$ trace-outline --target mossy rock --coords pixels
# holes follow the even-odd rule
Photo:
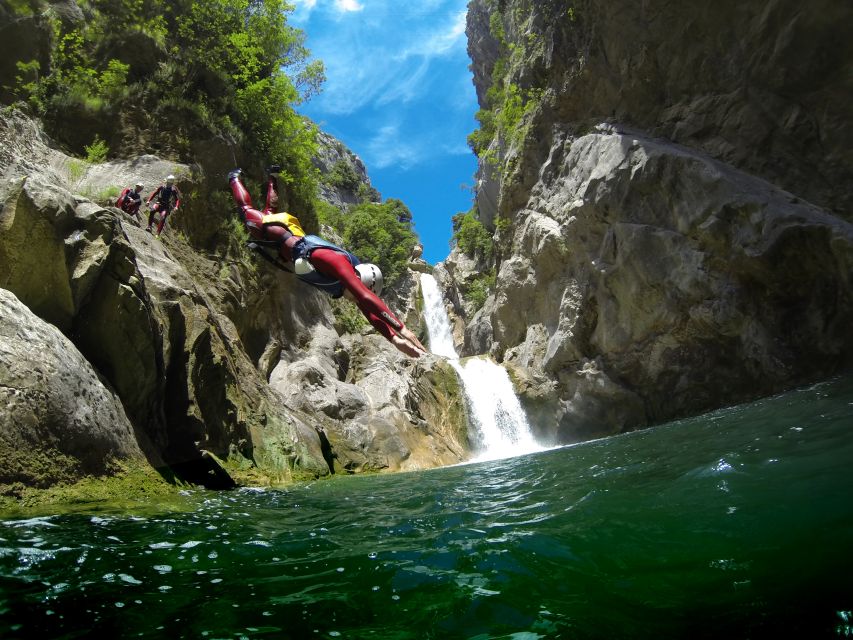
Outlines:
[[[0,518],[26,517],[72,511],[91,510],[136,510],[142,508],[171,509],[180,508],[182,503],[179,492],[190,486],[176,482],[166,471],[162,474],[146,464],[137,462],[111,464],[112,475],[88,476],[76,482],[62,483],[41,489],[19,483],[0,483]]]

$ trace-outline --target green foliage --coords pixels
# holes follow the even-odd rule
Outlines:
[[[57,42],[51,54],[51,73],[40,78],[38,62],[18,63],[19,71],[27,71],[31,81],[27,82],[19,75],[18,91],[27,97],[31,105],[44,112],[59,112],[69,104],[76,104],[94,113],[111,111],[113,106],[123,100],[128,95],[127,82],[129,66],[117,59],[107,59],[99,60],[95,57],[98,41],[92,39],[101,34],[96,27],[83,27],[62,33],[58,20],[52,24]]]
[[[291,205],[311,220],[319,175],[311,161],[316,149],[316,127],[296,112],[294,107],[318,91],[325,78],[322,62],[310,60],[304,33],[286,23],[294,7],[284,0],[92,0],[80,3],[88,18],[82,23],[63,23],[47,12],[54,34],[49,66],[41,69],[37,61],[19,62],[16,90],[54,129],[49,132],[67,141],[67,122],[78,110],[87,113],[89,126],[121,148],[138,137],[133,130],[122,132],[126,139],[116,139],[116,120],[147,128],[147,137],[159,146],[147,150],[190,162],[194,140],[216,137],[240,146],[260,164],[275,162],[283,165],[281,179],[289,190]],[[158,64],[123,62],[126,47],[148,47]],[[24,12],[26,2],[15,0],[13,8]]]
[[[535,88],[523,90],[518,85],[500,80],[494,82],[487,92],[487,101],[493,108],[480,110],[474,115],[481,127],[468,136],[468,145],[480,157],[484,157],[491,142],[498,135],[512,142],[517,142],[526,130],[521,126],[524,117],[534,111],[542,99],[543,91]]]
[[[363,182],[359,184],[357,191],[357,196],[361,202],[377,202],[381,200],[381,194],[375,187]]]
[[[506,46],[506,36],[501,13],[498,7],[494,7],[490,16],[489,17],[489,25],[491,34],[502,46]]]
[[[85,174],[88,167],[87,163],[81,160],[73,159],[69,161],[68,168],[69,178],[70,182],[75,183],[79,181]]]
[[[494,269],[488,273],[482,274],[473,280],[464,294],[465,299],[477,309],[482,307],[492,288],[494,288],[496,280]]]
[[[418,239],[407,222],[401,222],[400,218],[406,214],[411,215],[407,207],[399,200],[390,199],[383,204],[363,203],[355,206],[345,218],[341,233],[344,246],[363,261],[377,264],[384,273],[386,284],[392,284],[404,270]]]
[[[332,309],[335,319],[336,329],[341,333],[351,333],[356,334],[361,332],[368,324],[367,320],[357,307],[341,298],[342,299],[332,299]]]
[[[468,136],[468,144],[474,153],[487,162],[494,163],[496,159],[488,154],[488,150],[492,140],[498,137],[512,143],[518,143],[527,131],[522,125],[525,117],[532,113],[541,101],[543,94],[542,88],[530,87],[522,87],[511,81],[511,70],[529,56],[532,50],[542,46],[542,40],[532,31],[521,37],[519,43],[507,42],[503,16],[498,4],[490,7],[493,12],[490,16],[490,33],[498,41],[501,52],[493,67],[490,86],[487,91],[485,107],[474,115],[480,127]],[[513,16],[516,22],[522,20],[522,15]]]
[[[16,66],[18,73],[16,76],[16,94],[26,96],[30,103],[30,105],[38,111],[41,111],[43,107],[40,96],[38,94],[40,65],[38,61],[34,59],[29,62],[17,61]]]
[[[173,16],[178,37],[172,51],[182,63],[176,71],[178,86],[190,101],[204,105],[210,114],[224,120],[223,128],[230,124],[246,135],[247,141],[262,157],[280,162],[283,167],[281,179],[288,188],[295,208],[308,212],[315,197],[318,174],[311,161],[316,149],[316,127],[295,112],[294,106],[318,91],[324,79],[322,62],[309,62],[304,33],[287,25],[286,18],[294,7],[280,0],[214,0],[206,2],[188,2],[184,0],[185,10]],[[212,98],[207,86],[224,89]]]
[[[221,265],[219,274],[220,280],[228,280],[232,274],[231,265],[238,265],[239,269],[253,274],[257,272],[259,260],[248,247],[249,235],[241,221],[235,216],[228,216],[223,219],[219,230],[220,240],[224,248],[220,253],[230,258]],[[223,203],[220,209],[234,208],[230,201],[227,205]],[[187,242],[185,236],[182,241]]]
[[[498,123],[503,131],[512,131],[511,127],[516,126],[520,120],[524,112],[524,104],[519,86],[512,83],[507,83],[504,87],[502,106],[498,113]]]
[[[120,187],[110,186],[103,189],[96,194],[94,200],[102,204],[113,204],[121,191]]]
[[[107,143],[100,139],[100,138],[97,134],[90,145],[85,146],[87,161],[94,164],[102,163],[106,160],[109,149]]]
[[[350,163],[340,158],[335,164],[327,176],[327,182],[333,186],[355,192],[362,183],[361,178]]]
[[[395,217],[399,222],[408,224],[412,222],[413,217],[409,208],[401,200],[394,198],[388,198],[383,206],[387,209],[389,213]]]
[[[460,213],[453,216],[453,239],[460,250],[474,258],[481,258],[487,261],[491,260],[494,254],[494,243],[491,235],[477,217],[476,210],[472,209],[466,213]]]
[[[342,210],[327,202],[320,200],[317,204],[316,210],[318,222],[323,225],[330,227],[335,230],[338,234],[342,234],[345,224],[345,216]]]
[[[491,109],[480,109],[475,114],[475,118],[479,124],[479,128],[468,135],[467,140],[468,145],[477,156],[483,157],[496,133],[495,114]]]
[[[108,61],[107,66],[100,74],[97,83],[96,90],[99,96],[110,102],[116,102],[124,98],[128,92],[126,84],[129,69],[129,65],[123,63],[115,58]]]
[[[377,264],[383,272],[387,284],[393,283],[405,269],[418,238],[411,228],[412,213],[400,199],[391,198],[384,203],[363,202],[347,212],[322,201],[318,203],[317,212],[319,222],[330,227],[341,237],[343,246],[363,261]]]
[[[243,245],[249,241],[249,235],[244,225],[236,216],[228,216],[223,223],[223,227],[226,233],[231,239],[234,244],[239,245]]]
[[[6,0],[6,3],[16,16],[32,16],[37,12],[38,8],[32,0]]]
[[[508,231],[511,225],[510,219],[506,218],[497,218],[495,221],[495,228],[499,235],[502,235]]]

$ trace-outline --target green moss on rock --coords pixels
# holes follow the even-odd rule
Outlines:
[[[90,508],[105,509],[142,507],[154,500],[161,506],[168,504],[173,506],[179,503],[179,491],[189,486],[177,482],[167,473],[162,474],[143,462],[115,462],[110,465],[111,474],[97,477],[90,476],[76,482],[59,484],[46,488],[37,488],[18,482],[0,484],[0,517],[30,516],[67,510],[71,511]]]

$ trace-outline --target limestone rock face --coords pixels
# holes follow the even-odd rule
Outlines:
[[[336,471],[365,471],[422,469],[463,461],[468,450],[466,421],[460,386],[454,371],[438,358],[426,357],[416,363],[388,347],[386,341],[376,334],[364,336],[339,336],[329,329],[315,331],[303,354],[291,353],[284,356],[272,372],[269,384],[284,396],[289,404],[320,419],[324,435],[332,449],[332,468]]]
[[[851,360],[853,337],[848,328],[853,317],[853,225],[775,187],[689,149],[636,134],[610,132],[574,137],[565,132],[555,136],[549,159],[524,208],[516,212],[509,255],[500,265],[496,289],[467,330],[468,348],[487,347],[505,362],[530,372],[541,411],[543,386],[552,390],[549,426],[559,441],[619,430],[774,392],[792,383],[828,375]],[[595,404],[619,406],[618,415],[589,408]],[[488,334],[491,330],[493,344],[478,343],[477,335]]]
[[[56,328],[35,315],[9,291],[0,288],[0,403],[3,407],[0,418],[0,484],[18,483],[41,488],[87,475],[104,475],[112,463],[134,459],[143,460],[143,454],[132,426],[117,395],[107,387],[76,347]]]
[[[49,320],[66,333],[115,390],[127,414],[168,466],[196,464],[207,450],[224,459],[234,455],[254,460],[275,460],[277,465],[263,469],[272,480],[289,478],[299,458],[299,472],[326,474],[327,470],[317,434],[293,426],[280,399],[270,389],[240,345],[238,332],[230,320],[216,309],[196,280],[165,245],[117,214],[84,200],[78,202],[60,188],[44,182],[37,176],[13,181],[2,192],[0,262],[7,266],[7,286],[42,317]],[[285,442],[291,456],[265,453],[269,439],[278,453]]]
[[[478,310],[465,297],[465,292],[481,273],[480,264],[475,260],[460,251],[452,251],[448,257],[435,268],[433,274],[447,301],[445,308],[451,324],[451,332],[454,342],[454,347],[457,353],[462,352],[465,341],[465,334],[467,327],[478,326],[484,328],[482,323],[471,322]],[[487,345],[485,348],[473,350],[477,353],[484,353],[489,350]],[[491,340],[491,332],[490,327],[486,332]]]
[[[483,108],[502,107],[483,101],[499,56],[508,81],[530,96],[517,130],[492,142],[490,163],[480,168],[478,200],[481,221],[495,232],[495,265],[469,265],[456,249],[445,263],[443,284],[458,316],[466,322],[464,354],[489,353],[509,368],[541,438],[572,443],[734,403],[829,375],[853,363],[853,292],[853,227],[850,223],[851,132],[849,67],[853,52],[839,26],[850,20],[851,7],[827,2],[803,12],[784,0],[767,3],[759,10],[734,3],[715,4],[713,10],[687,4],[608,2],[515,1],[499,4],[473,0],[469,12],[468,33],[476,84]],[[497,283],[481,310],[468,309],[458,296],[466,281],[488,266],[496,267]]]
[[[313,163],[321,172],[320,192],[323,200],[341,209],[361,202],[364,196],[368,196],[367,200],[379,200],[380,196],[370,184],[365,165],[361,159],[338,140],[323,132],[318,132],[319,149],[317,154],[313,159]]]
[[[709,6],[653,0],[641,3],[628,1],[510,0],[495,19],[500,24],[507,42],[515,46],[507,79],[524,89],[542,89],[545,95],[545,132],[550,122],[570,124],[576,132],[608,119],[697,149],[749,173],[765,179],[848,220],[853,213],[853,195],[847,187],[853,177],[853,106],[848,98],[853,90],[853,79],[848,71],[853,59],[853,42],[845,33],[853,17],[853,5],[826,0],[811,2],[806,12],[793,0],[772,0],[756,5],[727,0]],[[469,7],[467,32],[475,84],[482,106],[497,56],[504,55],[490,30],[495,3],[474,0]]]
[[[43,476],[42,484],[78,479],[81,475],[107,467],[109,459],[144,454],[150,463],[195,483],[224,487],[235,481],[264,485],[343,471],[425,468],[462,460],[467,449],[460,390],[438,363],[414,365],[371,329],[357,335],[343,332],[325,295],[256,259],[237,241],[219,247],[219,254],[196,251],[170,226],[160,239],[144,231],[145,223],[71,191],[100,192],[112,185],[158,177],[168,166],[194,192],[198,172],[150,156],[102,165],[80,165],[52,148],[33,122],[13,111],[0,118],[0,253],[4,287],[38,317],[56,327],[68,340],[40,341],[48,362],[63,360],[64,343],[73,344],[80,357],[62,366],[84,368],[66,384],[60,374],[41,377],[35,394],[49,395],[48,384],[58,385],[57,400],[64,402],[81,388],[76,378],[99,376],[118,409],[113,413],[106,401],[96,429],[92,422],[75,422],[63,449],[54,446],[53,440],[16,451],[22,469],[38,467],[54,451],[66,457],[56,474]],[[417,281],[410,273],[386,296],[397,314],[416,329]],[[10,450],[39,436],[28,426],[20,437],[15,431],[3,442]],[[0,388],[16,389],[18,371],[0,368]],[[21,406],[12,404],[0,410],[2,422],[20,422]],[[43,410],[60,430],[62,412],[51,405]],[[124,443],[129,424],[133,449],[109,443]],[[35,472],[19,472],[22,482],[36,481]],[[39,423],[38,416],[21,427]]]

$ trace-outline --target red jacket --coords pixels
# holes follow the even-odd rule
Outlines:
[[[116,202],[115,206],[130,214],[136,214],[138,211],[141,204],[141,195],[133,189],[129,188],[125,188],[121,193]]]

